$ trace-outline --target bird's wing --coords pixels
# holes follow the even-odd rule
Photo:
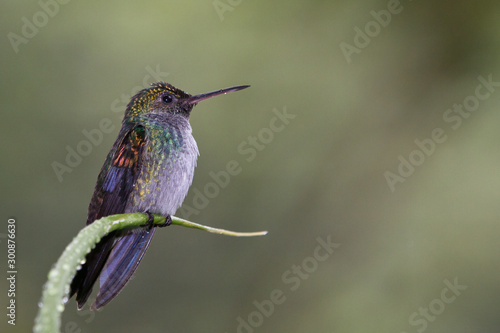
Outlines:
[[[138,125],[128,130],[123,130],[118,137],[124,138],[116,141],[103,166],[99,175],[94,193],[89,206],[87,225],[104,216],[115,214],[123,213],[129,196],[137,179],[142,164],[144,147],[147,141],[146,131],[143,126]]]
[[[139,174],[147,138],[145,127],[139,126],[122,129],[118,139],[115,143],[104,164],[99,175],[94,193],[89,208],[87,225],[102,217],[124,212],[128,199]],[[87,256],[85,263],[75,276],[72,282],[70,295],[77,293],[78,308],[82,308],[91,294],[93,286],[107,261],[109,268],[117,266],[121,269],[117,277],[118,280],[126,278],[122,283],[120,288],[113,287],[113,297],[120,291],[136,269],[152,238],[155,228],[149,231],[145,230],[134,233],[130,232],[126,234],[122,232],[111,233],[103,238]],[[107,268],[104,281],[112,281],[115,274]],[[109,286],[101,283],[100,293],[110,294],[106,290]],[[122,249],[130,247],[127,251]],[[113,251],[114,247],[119,251]]]

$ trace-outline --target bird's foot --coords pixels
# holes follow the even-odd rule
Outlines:
[[[151,230],[154,226],[154,215],[150,212],[148,211],[144,212],[148,215],[148,219],[146,223],[146,224],[148,228],[148,230]]]
[[[163,224],[158,225],[158,227],[163,228],[161,227],[166,227],[172,224],[172,220],[170,215],[165,216],[166,220]]]
[[[156,225],[154,223],[154,216],[151,212],[147,211],[145,212],[148,216],[148,220],[146,223],[149,230],[150,230],[154,227],[160,227],[158,228],[166,227],[172,224],[172,220],[170,215],[165,216],[166,220],[164,223]]]

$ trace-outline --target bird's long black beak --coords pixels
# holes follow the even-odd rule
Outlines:
[[[184,100],[184,103],[192,105],[209,98],[222,94],[224,94],[241,90],[250,87],[250,85],[243,85],[239,86],[236,86],[228,88],[218,90],[206,93],[196,95],[189,97]]]

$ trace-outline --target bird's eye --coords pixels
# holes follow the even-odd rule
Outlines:
[[[167,94],[162,97],[163,102],[167,103],[167,104],[172,102],[173,101],[173,97],[171,95]]]

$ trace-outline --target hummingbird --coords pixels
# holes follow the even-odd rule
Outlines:
[[[138,229],[113,232],[103,237],[93,250],[87,254],[85,262],[77,272],[71,284],[70,297],[76,294],[77,309],[82,309],[91,294],[95,282],[99,277],[99,290],[95,300],[91,306],[92,310],[98,309],[109,303],[123,289],[134,273],[148,248],[157,227],[152,224],[152,214],[160,214],[166,217],[166,221],[162,226],[171,224],[171,217],[181,205],[191,185],[199,153],[189,120],[192,109],[199,102],[215,96],[245,89],[250,85],[236,86],[193,96],[165,82],[157,82],[133,96],[127,106],[119,133],[100,171],[88,211],[87,226],[102,217],[114,214],[144,212],[150,216],[150,224]]]

